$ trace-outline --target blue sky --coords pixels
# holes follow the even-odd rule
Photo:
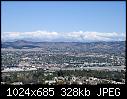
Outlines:
[[[88,37],[93,37],[94,39],[101,40],[103,39],[106,33],[110,35],[106,37],[106,41],[107,40],[120,39],[125,39],[125,34],[126,28],[125,24],[126,20],[126,6],[125,2],[115,1],[101,1],[103,2],[97,1],[96,2],[92,1],[88,2],[84,1],[79,1],[81,2],[75,1],[59,1],[61,2],[55,1],[47,1],[49,2],[43,1],[28,1],[26,2],[22,1],[18,2],[14,1],[2,1],[2,31],[2,39],[5,39],[4,40],[8,38],[13,39],[17,38],[22,39],[36,39],[40,40],[43,38],[51,40],[61,40],[62,37],[64,41],[65,40],[69,40],[72,41],[74,40],[81,41],[85,39],[92,40]],[[111,37],[111,35],[117,35],[117,37],[115,38]],[[98,34],[101,38],[97,38]],[[54,39],[50,38],[54,36]],[[110,36],[111,39],[107,39]],[[32,37],[31,35],[36,35]],[[85,38],[80,38],[83,36]],[[38,35],[39,37],[36,36]]]

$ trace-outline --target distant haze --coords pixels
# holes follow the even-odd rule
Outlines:
[[[1,18],[2,20],[1,25],[2,42],[8,41],[25,40],[37,42],[41,42],[45,41],[50,42],[78,42],[97,41],[125,41],[126,35],[126,2],[124,1],[96,1],[98,2],[90,1],[61,1],[31,1],[25,2],[27,1],[2,1],[1,6]]]
[[[2,41],[8,41],[23,40],[27,40],[36,42],[40,42],[41,40],[41,42],[45,41],[52,42],[79,42],[94,41],[125,41],[125,33],[117,33],[115,32],[111,33],[107,33],[93,32],[85,31],[87,32],[80,31],[76,32],[62,33],[56,32],[40,31],[35,31],[33,32],[6,32],[2,33]]]

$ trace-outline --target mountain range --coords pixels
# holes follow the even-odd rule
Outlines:
[[[125,41],[119,41],[107,42],[101,41],[103,42],[36,42],[21,40],[16,40],[18,41],[8,42],[2,42],[2,48],[6,48],[21,49],[25,49],[38,48],[42,48],[48,50],[46,49],[52,50],[56,49],[59,50],[74,51],[93,52],[104,52],[108,53],[106,52],[111,53],[109,52],[114,53],[125,53]]]

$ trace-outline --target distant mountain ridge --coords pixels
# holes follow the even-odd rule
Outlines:
[[[125,41],[121,41],[105,42],[101,41],[103,42],[36,42],[21,40],[17,40],[19,41],[9,42],[3,42],[2,44],[2,48],[9,48],[18,49],[22,49],[26,48],[24,49],[38,48],[42,48],[48,50],[52,50],[56,49],[59,50],[76,51],[91,52],[102,52],[106,53],[104,52],[108,53],[106,52],[111,53],[109,52],[114,53],[125,53]]]
[[[31,48],[37,47],[39,46],[35,46],[34,42],[22,40],[16,40],[18,41],[10,42],[3,42],[2,44],[2,48],[9,48],[12,47],[10,48],[20,49],[24,47]]]

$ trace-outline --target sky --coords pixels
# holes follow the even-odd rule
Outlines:
[[[81,41],[79,42],[92,41],[114,41],[125,40],[126,33],[126,5],[125,1],[73,1],[2,1],[1,12],[1,24],[2,22],[1,29],[2,27],[1,34],[2,41],[16,40],[21,39],[27,40],[42,41],[70,41],[74,42]]]

